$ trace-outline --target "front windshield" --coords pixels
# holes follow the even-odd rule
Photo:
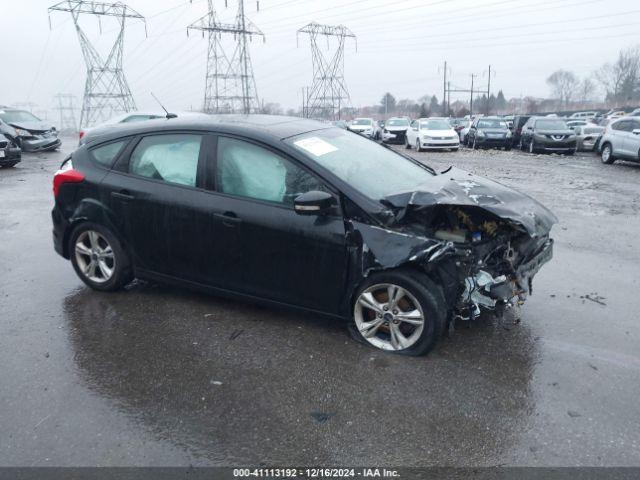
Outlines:
[[[565,130],[568,128],[565,121],[559,120],[538,120],[536,123],[536,128],[544,130]]]
[[[344,130],[333,128],[299,135],[286,140],[292,146],[364,195],[374,200],[379,200],[391,194],[414,190],[420,185],[428,181],[432,176],[427,169],[372,141]]]
[[[504,129],[508,128],[505,122],[501,120],[495,119],[483,119],[478,121],[477,128],[489,128]]]
[[[408,126],[409,122],[405,119],[391,119],[386,122],[386,126]]]
[[[354,125],[371,125],[372,121],[369,119],[356,119],[351,123]]]
[[[451,127],[448,121],[443,119],[434,119],[432,120],[425,120],[420,122],[420,129],[431,130],[450,130]]]
[[[4,111],[0,110],[0,119],[8,123],[21,122],[38,122],[41,120],[29,112],[20,110],[8,111]]]

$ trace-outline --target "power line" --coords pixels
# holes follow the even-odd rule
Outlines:
[[[306,89],[306,94],[303,94],[303,116],[307,118],[339,119],[341,108],[349,106],[350,98],[344,79],[344,52],[345,42],[348,37],[356,40],[356,36],[347,28],[341,25],[337,26],[323,25],[313,22],[297,30],[299,35],[301,33],[309,35],[311,45],[313,76],[312,85]],[[328,43],[330,38],[334,38],[338,42],[329,58],[324,54],[318,44],[319,37],[325,37]]]
[[[116,113],[135,110],[135,103],[123,72],[122,65],[125,25],[126,19],[136,19],[145,21],[144,17],[134,10],[121,3],[110,4],[97,2],[89,0],[66,0],[48,8],[49,14],[53,11],[59,11],[71,13],[86,65],[87,73],[80,122],[80,128],[93,125],[108,118]],[[91,15],[100,17],[113,17],[119,22],[119,32],[106,60],[102,58],[79,25],[79,15]]]
[[[208,34],[207,71],[205,81],[205,92],[203,110],[208,113],[236,112],[240,111],[246,114],[257,111],[259,106],[256,86],[248,48],[248,39],[254,36],[261,36],[264,40],[264,34],[246,17],[244,7],[244,0],[238,0],[238,9],[234,25],[222,23],[217,18],[213,5],[213,0],[208,0],[209,11],[206,15],[190,25],[186,30],[198,30]],[[236,41],[233,53],[229,56],[222,47],[220,39],[223,33],[232,35]]]

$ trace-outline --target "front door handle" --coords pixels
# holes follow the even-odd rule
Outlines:
[[[222,225],[229,227],[234,227],[240,223],[241,223],[241,219],[237,217],[236,213],[230,212],[226,212],[222,213],[215,213],[214,216],[215,217],[222,220]]]
[[[130,201],[135,199],[135,197],[129,193],[130,192],[126,190],[122,190],[119,192],[111,192],[111,196],[114,198],[126,201]]]

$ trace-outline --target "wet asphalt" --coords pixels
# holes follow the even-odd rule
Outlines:
[[[549,206],[561,219],[552,232],[556,240],[555,258],[534,279],[534,294],[522,309],[520,324],[490,318],[457,327],[426,357],[410,358],[379,352],[352,341],[340,323],[288,311],[275,310],[160,285],[136,283],[115,294],[92,292],[76,277],[70,264],[55,254],[51,240],[51,177],[74,142],[67,138],[62,152],[24,156],[20,165],[0,172],[0,466],[240,465],[481,466],[494,465],[599,465],[640,466],[640,254],[640,164],[604,165],[591,153],[572,157],[491,151],[429,152],[412,154],[439,170],[451,164],[521,189]]]

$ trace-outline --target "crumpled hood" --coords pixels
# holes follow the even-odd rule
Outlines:
[[[370,125],[351,125],[349,128],[350,130],[355,131],[362,131],[370,129],[373,129],[374,127]]]
[[[439,205],[447,205],[479,207],[501,218],[520,226],[533,237],[548,235],[553,224],[558,221],[555,215],[543,205],[527,195],[496,182],[470,173],[455,167],[450,168],[432,177],[416,190],[388,196],[384,199],[396,208],[411,209],[423,209]]]
[[[40,122],[35,121],[31,122],[13,122],[9,123],[14,127],[26,130],[30,132],[44,132],[48,131],[52,129],[52,125],[46,122]]]
[[[408,126],[386,126],[385,129],[389,132],[393,133],[398,132],[406,132],[406,131],[408,128]]]

